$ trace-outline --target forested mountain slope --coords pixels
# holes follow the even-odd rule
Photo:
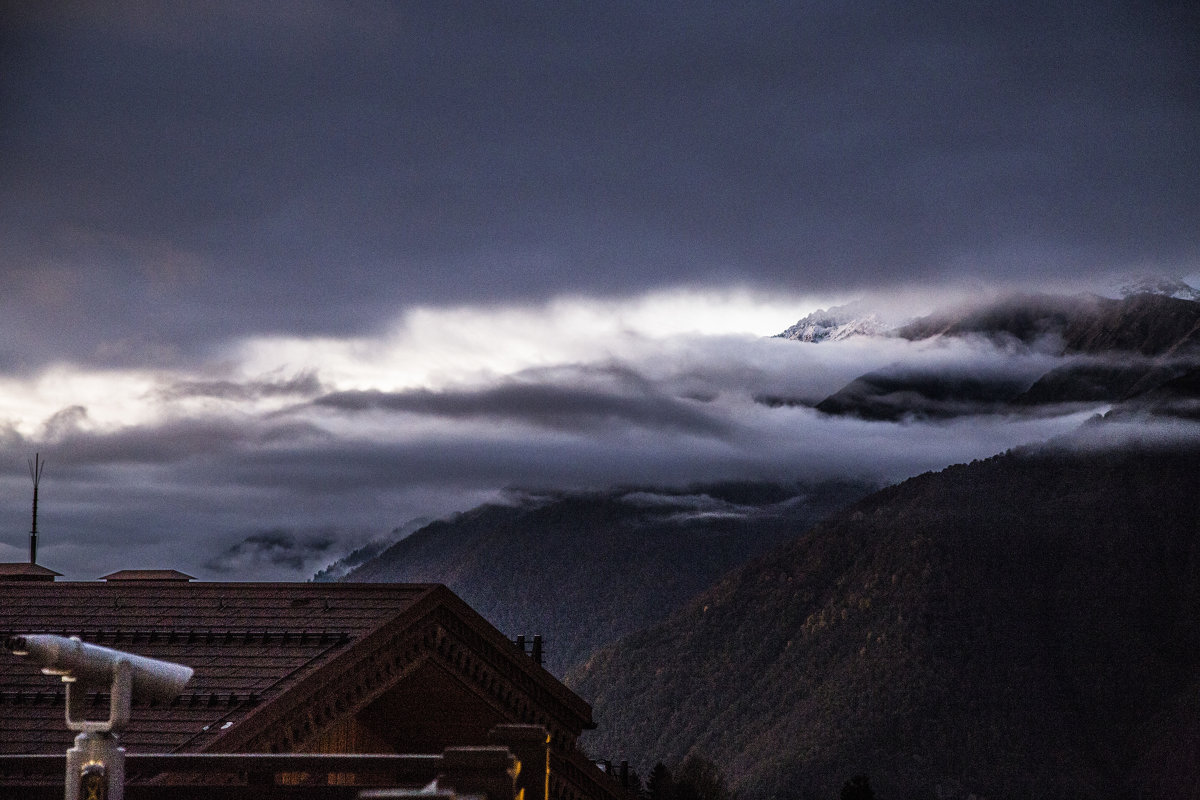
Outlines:
[[[488,505],[424,527],[346,575],[343,580],[437,582],[446,584],[502,631],[509,634],[543,634],[545,664],[556,675],[583,661],[598,647],[665,617],[730,569],[798,535],[820,519],[867,494],[874,487],[849,481],[808,484],[729,483],[682,490],[634,489],[536,496],[515,505]]]
[[[1076,452],[1043,446],[926,474],[878,492],[782,548],[737,570],[671,618],[602,651],[568,677],[568,683],[593,704],[599,727],[583,744],[596,756],[678,762],[691,753],[722,763],[744,798],[834,798],[847,778],[865,772],[882,798],[1015,797],[1187,797],[1200,779],[1200,448],[1195,445],[1121,452]]]
[[[966,372],[898,364],[860,376],[815,405],[823,413],[893,421],[912,417],[939,419],[971,414],[1054,413],[1063,406],[1135,401],[1200,365],[1200,302],[1152,294],[1138,294],[1119,300],[1095,296],[1017,295],[978,306],[939,313],[918,319],[897,330],[894,335],[911,340],[970,337],[986,339],[1003,351],[1032,348],[1054,358],[1057,365],[1040,376],[1015,375],[1007,371],[991,372],[981,366]],[[1174,413],[1174,406],[1158,408],[1158,412]]]
[[[1031,345],[1042,343],[1064,354],[1079,353],[1129,352],[1149,356],[1159,356],[1200,344],[1200,302],[1144,292],[1118,300],[1092,295],[1015,295],[982,305],[935,313],[898,328],[897,335],[903,338],[917,340],[940,336],[980,335],[999,340],[1008,339]]]

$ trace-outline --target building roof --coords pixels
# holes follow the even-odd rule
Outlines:
[[[159,581],[163,580],[174,581],[192,581],[194,577],[173,569],[145,569],[131,570],[127,569],[118,571],[102,576],[101,580],[110,581]]]
[[[295,751],[311,746],[320,731],[386,697],[393,704],[406,702],[400,687],[407,676],[417,675],[459,687],[496,718],[542,724],[570,748],[582,729],[591,726],[590,707],[524,654],[444,586],[429,584],[332,584],[207,583],[178,580],[109,581],[105,582],[0,582],[0,638],[27,632],[77,635],[84,641],[191,666],[196,673],[182,695],[168,702],[134,701],[131,723],[120,739],[129,752],[250,752]],[[0,652],[0,753],[58,753],[68,745],[73,735],[65,729],[63,684],[23,659]],[[107,692],[88,697],[96,718],[107,718]]]
[[[51,581],[62,574],[37,564],[22,562],[0,563],[0,581]]]

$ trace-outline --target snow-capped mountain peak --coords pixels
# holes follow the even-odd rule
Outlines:
[[[874,313],[866,311],[861,304],[856,303],[825,309],[820,309],[807,315],[776,337],[797,341],[808,342],[838,341],[859,336],[877,336],[885,334],[890,328]]]
[[[1188,300],[1200,301],[1200,290],[1178,278],[1162,275],[1146,274],[1140,275],[1126,276],[1117,282],[1113,287],[1120,297],[1127,297],[1137,294],[1153,294]]]

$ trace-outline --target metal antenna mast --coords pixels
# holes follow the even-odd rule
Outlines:
[[[35,458],[28,461],[29,469],[33,484],[32,524],[30,538],[30,564],[36,564],[37,546],[37,523],[38,489],[45,463],[40,460],[40,454],[35,454]]]

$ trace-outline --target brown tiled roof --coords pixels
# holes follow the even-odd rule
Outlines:
[[[132,721],[121,741],[130,751],[187,752],[203,750],[215,738],[355,646],[356,642],[408,610],[417,600],[444,587],[413,584],[244,584],[147,581],[108,583],[72,583],[0,582],[0,638],[23,632],[75,635],[89,642],[188,665],[196,672],[182,696],[165,703],[135,702]],[[73,739],[64,722],[64,687],[58,678],[43,675],[28,660],[0,652],[0,753],[61,752]],[[108,693],[91,695],[95,718],[107,718]]]
[[[165,702],[134,701],[131,725],[120,736],[129,752],[288,752],[310,747],[327,727],[365,710],[381,696],[426,698],[425,680],[449,681],[498,721],[543,724],[561,747],[570,749],[581,730],[592,727],[590,706],[554,678],[444,586],[434,584],[212,583],[167,580],[99,582],[0,582],[0,641],[21,633],[76,635],[87,642],[192,666],[196,673],[181,696]],[[0,753],[61,753],[74,737],[65,727],[63,683],[41,673],[29,660],[0,651]],[[108,700],[107,687],[89,692],[89,718],[107,718]],[[414,708],[420,719],[441,709]]]
[[[61,574],[43,566],[26,562],[7,563],[0,563],[0,580],[22,580],[51,581]]]
[[[19,633],[77,635],[84,641],[191,666],[196,672],[182,695],[169,701],[149,702],[135,698],[129,727],[121,733],[121,744],[131,753],[362,752],[321,747],[357,746],[344,741],[323,743],[322,737],[361,714],[382,713],[395,739],[383,744],[400,752],[436,752],[449,743],[420,751],[409,745],[436,739],[462,735],[480,743],[495,723],[541,724],[550,732],[554,771],[550,779],[556,798],[616,797],[620,791],[573,747],[581,730],[592,727],[591,708],[445,587],[437,584],[330,584],[205,583],[175,579],[77,583],[0,582],[0,642]],[[55,677],[43,675],[28,659],[0,651],[0,754],[62,754],[75,736],[65,728],[65,686]],[[108,718],[107,688],[87,692],[89,718]]]
[[[194,580],[194,577],[173,569],[142,569],[138,570],[121,570],[102,576],[101,580],[110,581],[158,581],[162,580],[181,581],[187,581]]]

